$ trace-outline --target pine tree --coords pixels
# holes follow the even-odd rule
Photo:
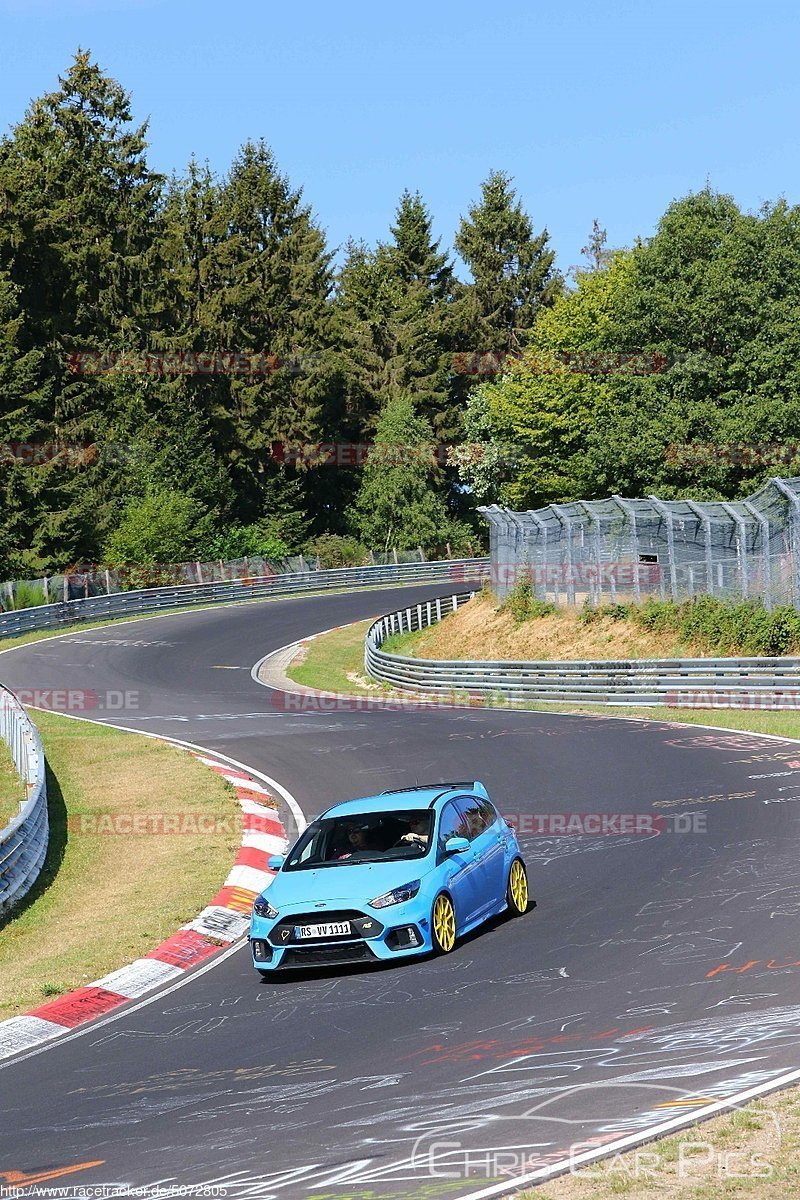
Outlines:
[[[251,519],[260,507],[259,477],[263,475],[276,439],[291,443],[320,440],[336,366],[332,350],[333,332],[330,298],[332,287],[331,257],[323,236],[301,194],[277,168],[272,152],[262,143],[247,143],[236,159],[220,195],[226,235],[219,249],[220,284],[208,301],[208,318],[222,342],[247,354],[265,356],[261,368],[232,374],[228,380],[228,412],[233,431],[228,452],[236,477],[236,486],[245,519]]]
[[[430,215],[420,195],[406,190],[400,199],[394,224],[390,227],[391,240],[371,251],[361,244],[351,244],[339,280],[339,303],[348,356],[353,365],[354,387],[361,410],[375,421],[387,401],[405,394],[413,396],[421,415],[430,421],[438,438],[453,437],[458,427],[458,415],[450,401],[449,380],[455,337],[452,300],[458,286],[448,254],[440,249],[440,240],[434,240]]]
[[[155,272],[152,231],[158,212],[160,180],[146,165],[145,125],[134,127],[127,93],[92,61],[88,52],[79,51],[57,90],[34,102],[21,122],[0,143],[0,263],[18,289],[31,343],[41,349],[39,392],[47,397],[46,407],[36,415],[43,439],[84,448],[109,439],[113,426],[113,390],[104,376],[90,377],[69,367],[70,355],[87,351],[107,352],[139,341],[148,323],[149,288]],[[43,564],[83,559],[96,554],[110,510],[110,485],[101,457],[90,463],[75,453],[73,463],[47,473],[47,494],[40,499],[48,514],[38,533]]]
[[[462,218],[454,245],[471,272],[473,282],[468,294],[472,326],[478,343],[472,350],[511,351],[523,348],[540,308],[550,305],[561,286],[561,278],[554,267],[555,253],[549,247],[549,235],[546,229],[536,235],[530,218],[517,198],[508,175],[494,170],[483,184],[480,203],[470,206],[468,218]]]

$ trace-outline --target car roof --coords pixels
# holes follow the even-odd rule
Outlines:
[[[477,792],[482,795],[482,785],[473,783],[441,784],[422,786],[417,788],[386,792],[379,795],[353,799],[332,805],[320,815],[325,817],[338,816],[359,815],[371,812],[396,812],[430,807],[437,800],[444,800],[453,795],[462,795]]]

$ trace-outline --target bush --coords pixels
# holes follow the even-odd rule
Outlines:
[[[279,537],[261,521],[250,525],[233,524],[226,530],[216,535],[203,549],[202,558],[209,560],[220,560],[226,562],[247,557],[261,557],[273,562],[280,562],[290,555],[290,548],[287,542]]]
[[[328,569],[365,565],[369,560],[369,552],[356,538],[332,534],[323,534],[307,543],[303,550],[305,556],[311,558],[319,558],[321,568]]]
[[[499,611],[509,613],[518,625],[527,620],[542,617],[556,612],[556,604],[539,600],[535,595],[532,580],[527,576],[518,581],[501,606]]]
[[[680,603],[651,600],[639,608],[631,607],[630,612],[634,622],[642,628],[656,633],[671,632],[708,654],[720,656],[779,656],[800,652],[800,614],[792,606],[783,606],[768,612],[761,600],[727,601],[704,595]]]
[[[615,621],[628,620],[631,615],[631,605],[621,604],[612,604],[593,607],[587,597],[578,620],[582,625],[589,625],[602,618],[606,618]]]
[[[43,586],[27,582],[20,582],[13,587],[13,601],[4,588],[0,600],[11,610],[19,610],[46,604]]]
[[[128,502],[119,525],[110,535],[105,546],[105,560],[112,566],[176,563],[196,559],[201,548],[208,543],[210,519],[204,506],[190,496],[173,490],[150,487],[144,497],[133,498]]]

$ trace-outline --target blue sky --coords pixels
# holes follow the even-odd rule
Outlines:
[[[276,3],[269,0],[0,0],[0,127],[19,120],[31,98],[53,88],[80,44],[132,93],[135,115],[150,118],[151,165],[164,172],[184,166],[192,151],[223,173],[243,140],[263,136],[294,183],[301,184],[334,247],[353,235],[371,242],[385,236],[402,188],[419,189],[431,209],[437,234],[450,246],[455,228],[491,167],[510,172],[537,228],[548,226],[562,270],[577,262],[594,216],[607,228],[611,245],[628,245],[638,235],[649,236],[669,200],[706,185],[731,192],[745,209],[782,195],[800,201],[800,158],[798,148],[800,13],[795,3],[776,2],[762,9],[739,0],[656,3],[575,0],[559,6],[514,0],[478,4],[468,0]]]

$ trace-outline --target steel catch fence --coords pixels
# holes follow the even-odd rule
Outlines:
[[[607,499],[556,504],[534,511],[514,512],[495,505],[479,509],[490,523],[491,581],[497,597],[504,598],[521,578],[529,579],[537,596],[560,604],[638,602],[650,597],[684,600],[704,593],[726,599],[761,599],[768,609],[787,603],[800,608],[800,479],[775,478],[747,499],[734,502],[696,502],[687,500],[627,499],[615,495]]]

